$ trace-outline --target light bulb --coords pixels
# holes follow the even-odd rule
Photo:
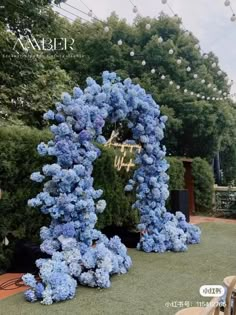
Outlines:
[[[161,78],[163,81],[165,79],[165,75],[162,75]]]
[[[151,25],[150,24],[146,24],[145,28],[147,29],[145,30],[150,30],[151,29]]]
[[[212,63],[211,67],[212,65],[212,68],[214,68],[216,67],[216,63],[214,63],[216,62]]]
[[[204,54],[203,57],[204,59],[208,59],[208,55],[206,54]]]
[[[175,14],[173,18],[174,20],[178,21],[179,19],[179,18],[177,14]]]
[[[210,83],[206,86],[209,88],[213,85]]]
[[[133,9],[133,13],[137,13],[138,11],[138,10],[137,6],[134,6]]]
[[[142,62],[143,67],[144,66],[146,65],[146,61],[144,59]]]
[[[233,13],[230,19],[233,23],[234,22],[236,21],[236,15],[234,14]]]
[[[196,44],[194,45],[195,49],[199,49],[200,48],[199,44]]]
[[[178,89],[179,91],[180,87],[179,84],[178,86],[177,84],[176,89]]]
[[[203,85],[205,83],[205,79],[202,79],[201,82]]]
[[[104,30],[106,33],[109,32],[109,27],[107,26],[105,26]]]
[[[191,91],[190,94],[193,95],[194,95],[194,92]]]
[[[93,11],[91,10],[89,10],[88,15],[90,17],[94,16],[93,15]]]
[[[161,0],[162,4],[166,4],[167,2],[167,0]]]
[[[216,73],[219,75],[223,74],[222,73],[222,71],[220,70]]]
[[[151,70],[152,75],[153,74],[157,71],[153,68],[152,70]]]
[[[173,49],[170,49],[169,52],[170,56],[171,55],[174,53]]]
[[[162,43],[163,42],[163,38],[161,37],[158,38],[158,43]]]
[[[188,71],[186,72],[190,72],[191,71],[191,67],[188,66],[186,70]]]
[[[216,91],[218,89],[215,87],[214,86],[213,91]]]
[[[172,85],[173,85],[173,81],[170,81],[169,84]]]
[[[121,39],[119,40],[117,41],[119,42],[117,42],[120,47],[123,43]]]
[[[131,51],[130,53],[130,57],[131,55],[132,57],[135,55],[134,51]]]
[[[195,79],[199,77],[197,76],[199,75],[195,74],[193,76]]]
[[[181,59],[177,59],[177,61],[176,61],[179,66],[182,62]]]

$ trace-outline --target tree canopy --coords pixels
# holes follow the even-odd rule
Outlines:
[[[70,23],[52,10],[50,1],[33,1],[35,5],[26,0],[22,1],[20,5],[16,0],[10,0],[1,18],[0,46],[2,53],[0,57],[0,81],[1,123],[18,123],[43,128],[42,113],[49,109],[58,98],[63,91],[68,91],[75,85],[82,85],[88,75],[98,79],[104,70],[115,71],[123,78],[130,77],[148,91],[160,105],[162,112],[169,117],[166,133],[165,142],[168,154],[193,157],[198,156],[203,157],[211,161],[216,152],[236,152],[230,148],[235,147],[236,131],[236,106],[229,98],[216,101],[206,98],[229,93],[229,86],[225,80],[226,74],[218,66],[218,58],[210,51],[206,60],[197,47],[199,43],[196,37],[191,33],[187,36],[181,25],[181,20],[175,17],[171,18],[163,14],[157,19],[137,17],[132,25],[125,20],[120,18],[114,13],[103,23],[95,19],[90,23],[83,23],[78,18],[74,23]],[[28,28],[31,36],[42,37],[69,37],[74,39],[73,50],[57,51],[39,51],[32,49],[25,53],[23,59],[21,51],[19,59],[12,55],[12,48],[17,37],[21,36],[22,40],[26,40],[29,35]],[[123,137],[128,137],[124,124],[121,125]],[[104,25],[109,26],[109,32],[104,32]],[[204,96],[204,99],[195,97],[199,93]],[[191,67],[191,72],[186,71],[186,67]],[[146,60],[146,65],[142,66],[142,60]],[[184,89],[195,93],[184,93]],[[160,37],[164,39],[162,43],[158,42]],[[25,18],[21,16],[24,9]],[[135,56],[129,55],[132,50]],[[181,64],[177,64],[177,60],[181,60]],[[150,23],[150,29],[145,28]],[[122,39],[122,45],[117,44]],[[212,62],[217,65],[212,68]],[[197,79],[192,76],[197,73]],[[150,72],[154,67],[155,73]],[[170,85],[170,80],[175,83]],[[177,89],[178,84],[182,89]],[[172,54],[168,53],[172,49]]]

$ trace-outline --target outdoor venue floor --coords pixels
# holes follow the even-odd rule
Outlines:
[[[76,296],[73,300],[62,303],[53,304],[52,306],[43,306],[39,303],[30,304],[25,301],[22,293],[16,294],[10,297],[5,298],[0,301],[0,315],[10,315],[14,314],[25,315],[81,315],[134,315],[174,315],[180,307],[171,306],[172,301],[180,303],[188,301],[194,306],[201,302],[205,302],[210,300],[199,296],[199,290],[200,286],[206,284],[222,284],[223,278],[227,276],[236,274],[236,248],[235,244],[236,234],[236,225],[224,220],[223,222],[218,221],[198,224],[202,231],[202,240],[200,244],[196,245],[190,245],[188,251],[184,253],[174,253],[170,252],[162,254],[158,254],[152,253],[148,254],[133,249],[129,249],[129,253],[133,261],[133,266],[127,274],[119,276],[112,276],[112,287],[108,289],[96,289],[79,286]],[[6,275],[0,277],[0,283],[2,282],[2,278]]]

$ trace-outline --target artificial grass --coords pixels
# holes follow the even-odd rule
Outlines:
[[[26,315],[50,315],[54,314],[61,315],[124,315],[173,315],[180,309],[177,307],[166,307],[166,303],[174,301],[184,302],[189,300],[195,307],[197,302],[205,302],[210,300],[200,296],[199,291],[200,286],[206,284],[222,284],[223,278],[227,276],[236,274],[236,225],[225,223],[202,223],[200,226],[202,230],[202,244],[189,246],[189,250],[184,253],[169,253],[160,254],[140,252],[134,249],[130,249],[129,252],[133,261],[133,266],[127,274],[119,276],[112,277],[112,287],[108,289],[99,289],[83,287],[79,286],[76,297],[73,300],[46,306],[36,303],[31,304],[25,301],[22,293],[16,295],[0,301],[0,315],[11,315],[15,314]]]

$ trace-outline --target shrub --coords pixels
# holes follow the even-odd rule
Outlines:
[[[212,210],[213,191],[214,179],[213,171],[211,166],[209,165],[207,161],[200,158],[195,158],[194,160],[193,158],[192,169],[192,173],[194,181],[194,188],[195,200],[196,210],[199,211],[207,211]]]
[[[170,166],[168,170],[168,175],[170,176],[169,185],[169,190],[179,190],[184,189],[185,184],[184,177],[185,169],[181,160],[175,157],[168,157],[167,160]]]
[[[12,126],[8,127],[4,127],[0,129],[0,187],[3,191],[3,195],[0,201],[0,244],[5,236],[10,240],[9,246],[5,247],[2,243],[0,247],[0,272],[8,266],[12,251],[17,240],[28,237],[37,242],[40,226],[47,222],[47,217],[41,215],[37,210],[27,207],[27,200],[36,194],[41,190],[41,186],[31,184],[30,175],[35,169],[39,169],[41,165],[47,161],[47,159],[42,159],[36,151],[36,146],[44,139],[50,139],[50,133],[27,127],[19,127]]]

